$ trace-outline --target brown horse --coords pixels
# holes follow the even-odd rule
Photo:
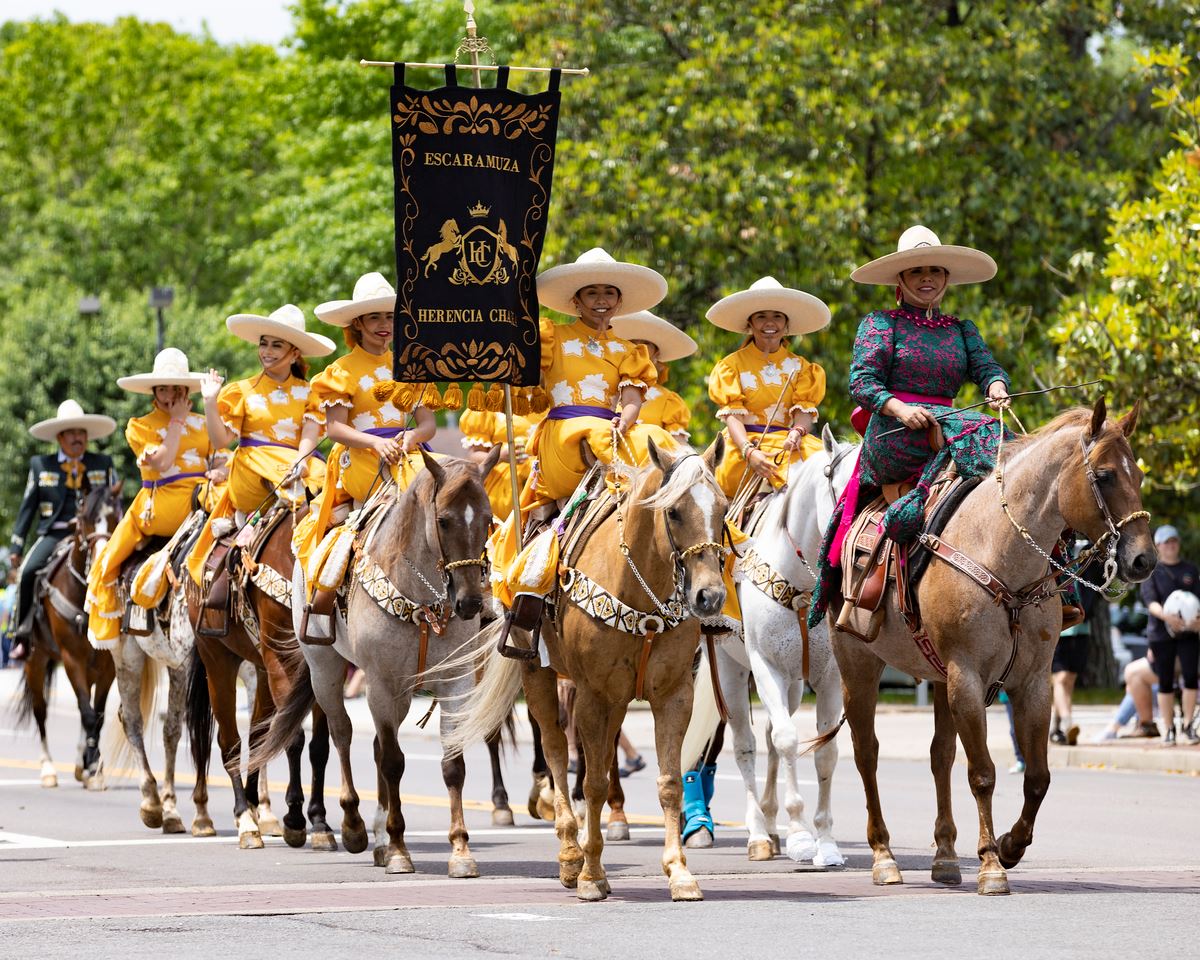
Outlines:
[[[479,684],[459,708],[452,743],[456,750],[489,734],[507,714],[523,685],[530,712],[539,726],[554,785],[560,881],[584,900],[603,900],[611,889],[602,865],[601,809],[607,795],[617,736],[629,703],[637,696],[649,700],[654,716],[659,798],[664,814],[665,839],[662,863],[673,900],[701,900],[701,890],[686,866],[680,831],[682,789],[680,749],[691,711],[693,691],[692,667],[700,636],[699,619],[718,615],[725,600],[721,560],[726,500],[712,475],[725,447],[720,437],[705,454],[664,452],[649,442],[649,464],[621,481],[617,510],[598,525],[572,566],[560,568],[560,589],[554,594],[555,620],[543,622],[542,634],[551,666],[492,655],[487,658]],[[570,677],[578,687],[574,715],[586,760],[584,846],[578,846],[578,824],[568,797],[566,738],[558,722],[557,672]]]
[[[1008,894],[1007,869],[1017,864],[1032,841],[1035,817],[1048,789],[1047,739],[1050,714],[1050,665],[1063,617],[1055,589],[1047,556],[1068,528],[1079,532],[1108,552],[1122,581],[1139,582],[1148,578],[1157,561],[1139,491],[1142,477],[1127,439],[1136,427],[1138,407],[1115,423],[1106,420],[1103,398],[1091,409],[1068,410],[1036,433],[1002,445],[996,470],[968,495],[938,538],[950,551],[938,554],[918,586],[918,602],[929,644],[924,653],[891,600],[878,639],[869,645],[831,627],[857,763],[866,794],[874,884],[902,883],[880,807],[876,774],[878,745],[873,727],[879,679],[885,664],[935,684],[935,729],[930,758],[938,797],[932,879],[947,884],[961,883],[950,792],[956,733],[963,743],[968,761],[968,779],[978,807],[980,866],[976,885],[980,894]],[[1010,832],[995,838],[991,802],[996,772],[986,744],[986,703],[1002,683],[1011,700],[1017,737],[1026,762],[1023,810]],[[981,585],[989,571],[1007,586],[1010,600],[1001,599]],[[863,631],[867,614],[856,610],[852,628]]]
[[[51,575],[38,584],[31,652],[24,666],[22,691],[17,709],[18,724],[34,719],[41,741],[41,779],[43,787],[57,787],[57,775],[49,751],[46,732],[47,700],[55,666],[61,661],[77,698],[82,726],[75,777],[89,789],[102,790],[105,786],[100,748],[100,738],[106,701],[116,673],[110,652],[95,650],[87,640],[87,617],[84,611],[87,578],[91,563],[123,515],[119,484],[112,486],[85,487],[79,499],[71,537],[62,543],[47,565]]]
[[[304,733],[297,727],[286,748],[289,770],[286,813],[281,827],[271,810],[258,765],[250,765],[244,782],[241,771],[242,744],[237,724],[236,685],[241,663],[251,663],[259,677],[251,712],[250,751],[266,734],[277,704],[289,699],[303,660],[290,613],[293,515],[284,504],[274,507],[287,513],[271,531],[256,560],[243,557],[239,593],[229,613],[203,609],[199,587],[185,575],[188,615],[196,634],[188,692],[188,717],[191,751],[197,774],[193,795],[197,820],[208,820],[207,830],[193,833],[210,836],[213,831],[208,814],[207,770],[212,744],[214,719],[222,760],[234,789],[234,816],[242,849],[263,848],[262,834],[282,835],[290,847],[303,847],[307,839],[301,773]],[[328,728],[322,711],[314,708],[310,758],[313,776],[308,814],[314,849],[337,850],[336,840],[325,819],[324,778],[329,752]]]

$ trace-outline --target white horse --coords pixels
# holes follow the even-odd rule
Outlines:
[[[842,866],[845,861],[832,834],[831,783],[838,756],[835,739],[815,750],[819,798],[813,832],[807,825],[796,772],[800,745],[793,717],[801,702],[806,682],[816,695],[817,733],[825,733],[838,723],[842,708],[841,680],[825,620],[810,632],[806,659],[800,618],[807,615],[807,599],[815,584],[815,568],[823,533],[855,465],[857,447],[836,442],[827,424],[822,433],[823,449],[791,467],[786,488],[771,497],[752,543],[753,555],[798,594],[792,606],[784,606],[744,577],[737,587],[743,620],[743,639],[723,642],[716,647],[718,672],[729,710],[736,760],[745,785],[749,860],[769,860],[779,850],[777,782],[778,761],[782,759],[785,775],[785,806],[789,817],[785,848],[792,859],[822,866]],[[683,757],[684,769],[692,767],[717,724],[717,708],[708,683],[699,683]],[[758,794],[755,771],[756,744],[746,692],[752,672],[760,699],[768,713],[768,767],[763,792]]]

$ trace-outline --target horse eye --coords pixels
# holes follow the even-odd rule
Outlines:
[[[668,509],[667,514],[668,518],[673,522],[678,522],[680,518],[680,514],[677,508],[673,507]]]
[[[448,529],[449,525],[448,519],[444,517],[439,517],[437,521],[439,528],[444,529]]]
[[[1115,471],[1111,469],[1101,469],[1096,472],[1097,480],[1101,483],[1110,483],[1115,477]]]

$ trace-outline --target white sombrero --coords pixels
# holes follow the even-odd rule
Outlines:
[[[73,399],[67,399],[59,405],[56,416],[36,423],[28,429],[33,438],[44,441],[54,441],[62,431],[76,429],[86,429],[90,441],[110,436],[116,430],[116,421],[109,417],[96,414],[85,414],[80,405]]]
[[[236,336],[251,343],[257,344],[261,336],[277,337],[297,347],[303,356],[314,357],[326,356],[336,349],[335,343],[327,337],[306,331],[304,314],[299,307],[289,303],[279,308],[266,317],[250,314],[238,314],[228,317],[226,323],[228,329]]]
[[[650,268],[636,264],[617,261],[602,248],[596,247],[582,254],[574,263],[557,266],[543,272],[537,279],[538,298],[542,305],[569,316],[578,316],[578,310],[571,304],[575,294],[583,287],[596,284],[605,284],[617,287],[621,292],[621,308],[624,313],[631,314],[650,309],[661,301],[667,294],[667,283],[662,275]]]
[[[828,325],[831,319],[830,309],[822,300],[801,290],[783,287],[775,278],[767,276],[755,281],[748,290],[741,291],[722,298],[707,311],[706,318],[717,327],[738,333],[747,333],[749,316],[759,311],[777,311],[788,316],[787,335],[800,335],[814,332]]]
[[[991,279],[997,273],[997,264],[988,254],[970,247],[942,244],[936,234],[925,226],[917,225],[907,229],[900,237],[895,252],[881,257],[855,269],[851,275],[853,281],[866,284],[895,285],[901,271],[920,266],[941,266],[948,271],[948,283],[952,285],[983,282]]]
[[[690,355],[698,349],[696,341],[670,322],[647,311],[641,311],[634,314],[620,316],[613,319],[611,325],[612,332],[623,339],[651,342],[658,348],[658,361],[665,363],[680,359]]]
[[[335,326],[348,327],[355,318],[371,313],[395,311],[397,297],[395,289],[383,275],[377,272],[372,272],[361,276],[354,286],[353,294],[351,300],[336,300],[323,303],[314,308],[318,319]]]
[[[116,383],[123,389],[138,393],[151,394],[156,386],[186,386],[190,392],[198,391],[201,380],[201,373],[190,371],[188,359],[182,351],[176,348],[166,348],[156,355],[151,373],[138,374],[119,378]]]

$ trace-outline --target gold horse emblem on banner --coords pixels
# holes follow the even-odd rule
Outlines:
[[[445,254],[458,253],[458,259],[449,277],[451,283],[456,285],[479,284],[507,284],[518,262],[518,250],[507,240],[507,228],[504,219],[498,219],[498,227],[495,231],[484,223],[477,223],[461,233],[457,221],[452,218],[444,222],[440,231],[441,239],[428,247],[421,259],[424,264],[424,276],[428,277]],[[480,202],[467,209],[473,219],[485,219],[491,210]]]

